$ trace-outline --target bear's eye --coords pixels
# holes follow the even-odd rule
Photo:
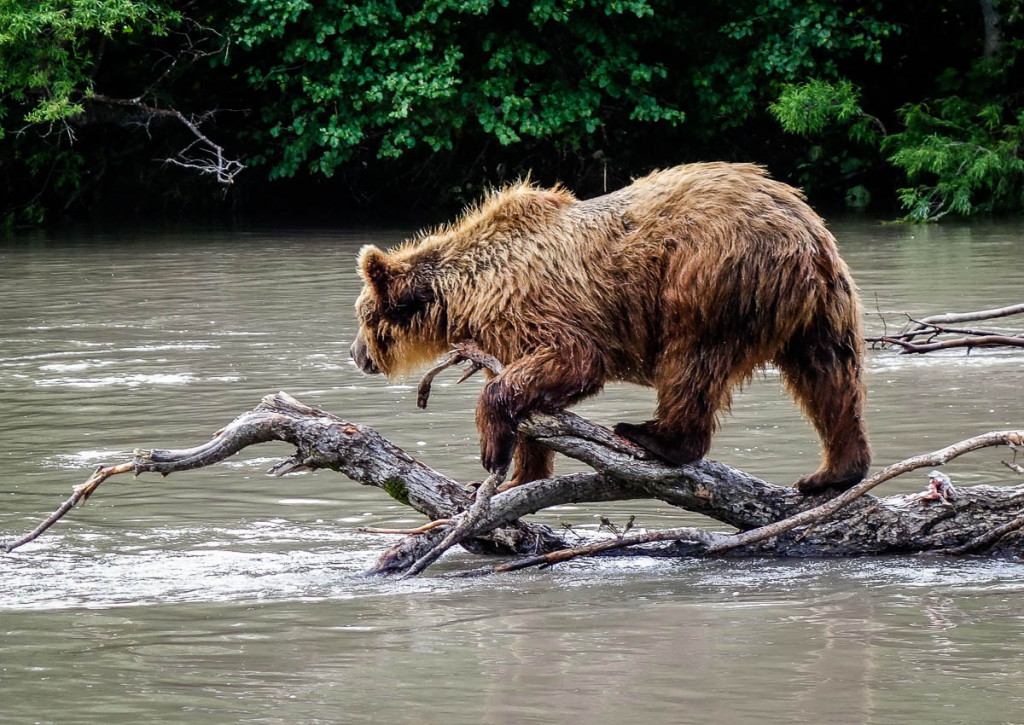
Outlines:
[[[383,311],[388,320],[400,324],[408,324],[420,313],[425,312],[434,299],[433,291],[429,287],[425,286],[411,286],[391,296],[387,301]]]
[[[396,305],[390,305],[387,309],[385,317],[390,323],[400,326],[408,326],[414,319],[417,315],[425,310],[424,306],[413,304],[400,304]]]

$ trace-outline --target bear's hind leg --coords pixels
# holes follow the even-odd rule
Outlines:
[[[786,384],[810,419],[822,441],[824,460],[818,471],[798,480],[795,485],[802,493],[811,494],[829,489],[847,490],[866,476],[870,465],[871,453],[863,418],[865,391],[861,378],[862,346],[857,328],[853,325],[839,335],[820,324],[790,342],[776,361]]]

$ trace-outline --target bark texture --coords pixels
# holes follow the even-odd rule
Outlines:
[[[298,470],[330,468],[361,484],[375,486],[431,519],[451,519],[451,523],[405,537],[383,554],[371,573],[416,573],[430,563],[423,560],[458,525],[467,533],[457,542],[472,552],[527,556],[526,565],[548,564],[575,556],[631,546],[630,552],[664,556],[714,554],[822,557],[922,553],[1016,552],[1020,550],[1024,486],[959,488],[953,501],[932,500],[918,494],[878,498],[865,491],[903,472],[941,464],[968,451],[992,445],[1024,445],[1024,431],[993,432],[894,464],[842,495],[805,497],[793,489],[773,485],[727,465],[707,460],[675,468],[662,464],[628,441],[572,413],[533,414],[520,425],[519,433],[538,444],[589,464],[595,471],[542,479],[495,494],[487,506],[468,519],[474,494],[456,481],[424,465],[373,430],[304,404],[282,392],[266,396],[256,408],[240,415],[205,444],[189,449],[136,451],[132,461],[99,470],[75,492],[73,503],[88,496],[106,477],[123,472],[168,474],[215,464],[249,446],[270,441],[285,441],[297,447],[295,455],[270,469],[275,476]],[[628,534],[581,553],[553,555],[571,547],[548,527],[521,521],[521,517],[548,507],[571,502],[601,502],[651,497],[710,517],[739,530],[738,534],[689,528]],[[22,540],[5,545],[8,551],[37,536],[66,510]]]

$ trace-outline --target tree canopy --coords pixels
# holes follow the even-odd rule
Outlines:
[[[267,211],[297,215],[316,209],[432,209],[473,199],[485,188],[528,173],[543,183],[563,181],[587,195],[612,188],[649,169],[698,160],[722,159],[764,162],[775,176],[803,186],[817,203],[875,207],[914,220],[1023,209],[1024,200],[1022,77],[1017,62],[1023,40],[1020,2],[1008,0],[910,0],[905,3],[771,0],[712,1],[697,6],[672,0],[361,0],[239,0],[233,3],[122,0],[14,0],[0,4],[0,217],[9,226],[68,216]]]

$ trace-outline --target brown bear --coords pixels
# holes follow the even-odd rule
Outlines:
[[[871,459],[863,418],[865,392],[861,378],[864,351],[858,294],[834,238],[797,189],[769,178],[761,167],[749,164],[701,163],[655,172],[613,193],[581,202],[564,188],[543,189],[524,182],[493,193],[457,221],[385,253],[371,245],[361,250],[357,267],[366,284],[355,305],[361,328],[350,353],[363,372],[399,376],[437,358],[455,343],[472,340],[507,367],[486,383],[476,408],[483,466],[491,473],[505,471],[515,455],[515,473],[505,488],[551,475],[553,453],[515,435],[518,422],[534,410],[554,411],[597,393],[607,381],[627,381],[657,388],[655,418],[642,424],[620,423],[614,430],[672,464],[685,464],[708,453],[718,413],[729,408],[732,389],[764,364],[774,364],[821,436],[824,464],[795,484],[804,494],[850,487],[865,475]]]

